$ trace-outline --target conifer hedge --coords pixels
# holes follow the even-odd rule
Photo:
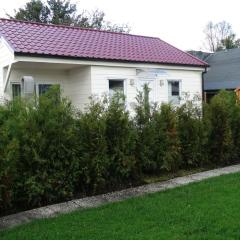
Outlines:
[[[222,166],[238,162],[240,157],[240,104],[233,93],[223,91],[213,98],[210,104],[201,106],[196,102],[188,100],[181,106],[175,107],[170,104],[163,104],[159,106],[149,103],[148,98],[149,90],[146,85],[143,92],[138,94],[135,109],[135,114],[130,115],[125,106],[124,97],[118,94],[110,99],[106,97],[102,99],[92,99],[91,102],[83,112],[77,111],[67,99],[60,97],[59,90],[56,86],[38,99],[27,100],[17,99],[0,106],[0,215],[12,212],[70,199],[74,197],[95,194],[135,185],[141,183],[143,174],[159,175],[169,172],[175,172],[179,170],[207,166]]]

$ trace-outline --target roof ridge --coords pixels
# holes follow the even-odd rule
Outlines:
[[[81,27],[68,25],[60,24],[42,23],[33,21],[21,20],[16,19],[2,18],[0,16],[0,21],[18,22],[23,23],[29,24],[33,24],[45,26],[49,26],[53,27],[64,28],[76,29],[88,31],[102,32],[114,34],[125,35],[139,37],[149,38],[156,39],[160,39],[157,37],[148,36],[135,34],[120,32],[116,32],[108,30],[105,30]]]

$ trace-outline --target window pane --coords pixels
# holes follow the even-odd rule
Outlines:
[[[39,91],[39,95],[42,95],[46,93],[52,85],[53,84],[40,84],[38,85]]]
[[[179,82],[171,82],[172,88],[172,96],[179,96]]]
[[[19,84],[12,84],[12,95],[13,99],[17,97],[21,96],[21,85]]]
[[[124,84],[123,80],[109,80],[109,92],[111,96],[115,94],[116,93],[124,93]]]

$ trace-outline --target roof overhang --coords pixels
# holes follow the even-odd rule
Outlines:
[[[15,61],[19,62],[44,63],[60,64],[75,65],[98,66],[122,67],[135,68],[146,68],[144,67],[153,68],[173,69],[180,70],[181,70],[204,71],[206,71],[205,70],[207,66],[185,65],[181,64],[167,63],[160,63],[138,62],[123,61],[115,60],[107,60],[99,59],[81,58],[63,57],[48,55],[31,54],[15,53]]]

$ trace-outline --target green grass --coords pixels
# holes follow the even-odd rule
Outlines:
[[[143,197],[128,200],[123,202],[106,205],[98,208],[75,212],[70,214],[60,216],[56,218],[38,221],[9,230],[0,232],[0,240],[15,239],[19,240],[24,239],[44,240],[71,239],[82,239],[86,240],[91,239],[117,240],[136,239],[136,240],[151,239],[183,240],[188,239],[200,240],[219,239],[227,240],[236,239],[240,239],[240,174],[232,174],[219,177],[166,191],[148,195]]]

